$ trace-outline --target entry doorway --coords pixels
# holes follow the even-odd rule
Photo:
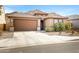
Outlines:
[[[41,30],[44,30],[44,20],[41,20]]]

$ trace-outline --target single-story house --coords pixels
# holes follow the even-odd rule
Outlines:
[[[26,12],[17,12],[7,13],[6,16],[6,30],[13,31],[35,31],[39,30],[37,31],[44,30],[46,29],[44,28],[50,27],[55,23],[61,22],[65,23],[68,22],[68,17],[65,17],[55,13],[49,13],[41,11],[36,9],[37,10],[34,10]]]
[[[5,19],[5,14],[4,9],[2,5],[0,5],[0,31],[3,31],[5,27],[6,22]]]

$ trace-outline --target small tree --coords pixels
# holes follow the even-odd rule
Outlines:
[[[54,27],[54,31],[64,31],[65,30],[65,26],[64,23],[55,23],[53,27]]]
[[[58,31],[58,24],[56,23],[54,24],[53,25],[54,31]]]
[[[61,32],[65,30],[65,24],[61,22],[59,23],[55,23],[53,27],[54,29],[54,31],[58,31],[60,36]]]
[[[59,23],[59,31],[64,31],[65,29],[65,24],[63,23]]]

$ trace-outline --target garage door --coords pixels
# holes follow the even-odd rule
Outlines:
[[[15,19],[14,22],[14,30],[17,31],[33,31],[37,30],[37,21],[36,20],[32,20],[20,19]]]

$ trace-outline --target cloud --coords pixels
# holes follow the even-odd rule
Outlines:
[[[5,7],[5,13],[10,13],[14,11],[15,10]]]

